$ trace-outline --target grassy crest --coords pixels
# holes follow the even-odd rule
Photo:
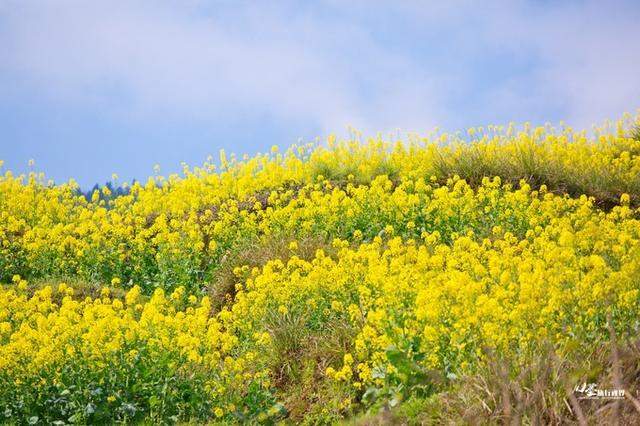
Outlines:
[[[473,129],[466,135],[437,135],[400,142],[381,139],[330,141],[238,160],[221,154],[219,163],[184,169],[182,175],[154,176],[114,197],[108,186],[84,197],[73,182],[53,186],[40,174],[0,176],[0,347],[0,419],[13,423],[180,422],[301,422],[422,423],[509,422],[558,423],[639,418],[640,352],[638,344],[640,293],[640,141],[631,116],[589,135],[569,129],[496,127]],[[578,401],[573,388],[583,382],[627,390],[626,400]]]

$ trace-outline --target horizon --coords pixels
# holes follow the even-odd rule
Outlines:
[[[294,154],[297,147],[313,145],[313,149],[326,145],[327,140],[337,133],[329,133],[324,140],[317,137],[312,141],[297,141],[285,146],[279,145],[273,145],[263,152],[228,152],[224,149],[220,149],[216,155],[209,154],[198,162],[190,164],[183,161],[168,170],[168,173],[164,173],[162,165],[156,164],[145,174],[125,180],[121,179],[118,173],[114,172],[102,181],[97,181],[84,185],[72,176],[62,181],[57,181],[48,176],[45,170],[39,170],[37,162],[33,159],[28,159],[25,172],[17,173],[7,167],[5,161],[0,157],[0,176],[10,171],[14,176],[28,177],[30,173],[35,173],[41,180],[51,182],[56,186],[69,183],[73,181],[78,185],[78,190],[86,196],[96,189],[107,186],[113,189],[121,189],[126,190],[136,182],[142,184],[153,178],[164,177],[174,174],[184,178],[185,167],[191,171],[195,169],[214,165],[216,173],[220,172],[221,157],[224,153],[225,158],[234,157],[240,163],[247,159],[262,155],[272,155],[274,146],[279,154],[285,154],[291,150]],[[525,126],[529,126],[531,131],[538,127],[548,127],[554,132],[571,129],[578,133],[586,132],[587,137],[592,137],[591,130],[611,131],[619,121],[628,125],[627,130],[634,130],[639,128],[631,121],[640,119],[640,107],[635,113],[625,112],[615,119],[611,118],[604,119],[598,124],[592,124],[590,129],[571,126],[562,120],[557,123],[533,123],[529,122],[480,125],[466,128],[449,131],[436,127],[430,131],[423,134],[411,134],[398,130],[394,133],[371,135],[364,134],[355,129],[348,129],[343,136],[337,139],[339,142],[353,140],[363,142],[372,138],[380,137],[386,142],[391,142],[393,138],[405,143],[409,143],[412,136],[416,136],[430,143],[441,144],[435,138],[444,135],[454,140],[470,142],[478,140],[476,130],[481,129],[487,131],[489,127],[501,128],[500,132],[511,126],[517,131],[525,131]],[[469,134],[471,130],[475,131],[473,135]]]

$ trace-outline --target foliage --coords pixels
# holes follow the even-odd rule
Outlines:
[[[419,139],[397,144],[380,140],[335,142],[332,138],[326,146],[299,147],[239,161],[222,156],[220,167],[210,164],[166,178],[157,176],[114,197],[107,185],[87,200],[73,183],[46,185],[42,176],[15,177],[8,171],[0,180],[0,325],[0,413],[10,423],[177,422],[274,422],[286,417],[295,422],[331,422],[382,409],[381,421],[404,416],[441,421],[468,418],[455,407],[478,408],[478,399],[463,400],[468,391],[487,398],[487,422],[509,414],[553,423],[574,420],[578,413],[565,402],[569,380],[602,378],[613,367],[600,359],[599,372],[588,371],[578,360],[609,344],[612,336],[638,335],[640,299],[640,141],[625,136],[624,124],[589,138],[572,130],[493,128],[476,132],[471,143],[443,136],[436,142]]]

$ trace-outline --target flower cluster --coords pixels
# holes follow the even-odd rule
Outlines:
[[[42,176],[15,177],[8,171],[0,180],[0,279],[4,284],[0,289],[0,415],[10,422],[208,421],[271,421],[300,406],[290,401],[299,392],[325,423],[379,399],[432,393],[446,388],[448,378],[477,372],[489,354],[497,352],[524,363],[548,344],[558,353],[581,352],[608,339],[610,329],[637,334],[637,313],[640,308],[640,212],[636,207],[640,190],[640,143],[616,129],[598,134],[594,140],[572,130],[492,128],[472,132],[475,140],[464,144],[454,136],[391,143],[380,140],[337,142],[331,137],[326,146],[296,148],[240,160],[221,155],[220,164],[185,170],[182,176],[153,177],[145,184],[136,183],[116,198],[107,187],[85,198],[73,182],[61,185],[45,184]],[[82,283],[102,282],[98,290]],[[237,253],[255,250],[255,258]],[[206,285],[212,296],[202,296]]]
[[[75,300],[73,288],[61,282],[56,288],[48,286],[29,294],[26,290],[12,288],[0,291],[0,403],[5,422],[29,418],[49,424],[57,422],[88,422],[183,419],[208,419],[215,416],[240,419],[267,415],[265,410],[275,403],[269,392],[269,373],[257,359],[269,340],[259,335],[238,354],[239,339],[233,330],[210,315],[211,307],[208,297],[198,298],[187,295],[181,286],[167,297],[160,288],[147,300],[141,296],[140,287],[134,286],[123,298],[113,297],[108,287],[102,289],[100,297]]]
[[[549,194],[531,193],[525,188],[499,196],[502,207],[511,211],[517,205],[526,223],[517,225],[520,236],[497,222],[486,235],[476,235],[477,222],[458,229],[444,241],[441,231],[423,232],[420,239],[393,238],[384,240],[378,236],[354,248],[346,241],[333,241],[340,250],[334,259],[321,252],[310,262],[294,256],[286,264],[274,261],[250,275],[231,310],[252,331],[264,323],[264,316],[277,310],[302,317],[301,324],[322,322],[322,328],[330,328],[332,323],[346,321],[355,332],[352,346],[341,363],[328,367],[326,374],[338,381],[353,382],[356,388],[367,387],[381,388],[406,384],[412,374],[427,371],[458,374],[470,373],[486,355],[486,347],[524,359],[552,341],[559,353],[607,340],[608,315],[621,330],[635,324],[640,301],[640,223],[627,206],[620,206],[607,213],[594,209],[591,201],[585,197],[573,200]],[[474,193],[465,184],[459,185],[476,202],[495,191],[491,182]],[[437,212],[438,219],[459,217]],[[507,203],[512,197],[520,203]]]
[[[477,186],[483,177],[500,176],[504,182],[516,185],[523,178],[536,187],[545,183],[551,191],[567,191],[574,196],[585,194],[609,206],[617,204],[621,197],[635,207],[640,187],[640,141],[625,136],[623,130],[602,130],[595,141],[567,128],[558,131],[549,127],[491,128],[474,130],[471,142],[458,135],[433,135],[429,138],[412,137],[405,143],[375,139],[338,142],[331,137],[326,145],[306,145],[241,160],[221,154],[219,164],[210,161],[192,170],[185,166],[182,175],[153,176],[145,183],[135,182],[116,197],[107,186],[85,198],[74,181],[59,185],[47,182],[41,173],[15,177],[10,171],[0,176],[0,280],[7,281],[16,273],[28,279],[52,276],[74,276],[90,281],[108,282],[118,276],[126,287],[138,282],[149,295],[157,286],[169,290],[181,285],[191,290],[200,288],[214,276],[225,254],[266,235],[278,233],[318,234],[330,237],[350,238],[383,231],[390,224],[396,233],[420,234],[421,222],[411,214],[427,201],[420,194],[440,196],[434,189],[456,175]],[[388,197],[391,189],[406,181],[404,200]],[[471,204],[450,212],[478,215]],[[630,117],[619,123],[621,129],[629,125]],[[387,176],[387,182],[375,181],[380,176]]]

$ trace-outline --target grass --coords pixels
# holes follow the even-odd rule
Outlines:
[[[330,366],[336,367],[341,361],[344,354],[350,350],[356,333],[346,321],[336,318],[324,323],[321,327],[309,328],[309,315],[297,313],[288,313],[284,315],[273,314],[268,320],[267,329],[272,336],[273,348],[271,369],[274,373],[274,383],[281,399],[289,410],[288,419],[296,423],[315,417],[320,418],[339,418],[343,413],[339,406],[340,400],[349,397],[342,389],[338,389],[326,379],[324,372]]]
[[[466,180],[473,186],[478,186],[484,176],[500,176],[504,182],[517,185],[522,179],[535,189],[539,189],[541,185],[545,185],[549,191],[559,194],[567,194],[572,197],[577,197],[585,195],[594,197],[599,207],[608,210],[619,203],[621,193],[628,193],[631,197],[632,205],[637,205],[640,200],[640,176],[633,180],[623,181],[615,174],[606,169],[583,170],[579,172],[568,169],[560,159],[549,161],[538,154],[530,147],[521,146],[515,154],[498,157],[486,156],[477,146],[471,145],[461,149],[459,155],[450,155],[440,152],[434,164],[437,176],[443,181],[456,175]],[[640,137],[640,130],[636,129],[636,137]]]
[[[365,414],[343,423],[355,425],[384,425],[391,424],[414,425],[434,424],[530,424],[534,425],[595,424],[610,424],[633,425],[640,419],[640,395],[631,393],[630,389],[640,389],[640,338],[629,336],[619,341],[612,329],[611,339],[592,349],[590,353],[576,353],[560,355],[550,346],[533,356],[525,357],[526,365],[519,360],[505,358],[494,352],[475,374],[455,379],[447,390],[424,398],[411,397],[394,408],[387,404],[376,407]],[[618,400],[579,400],[574,392],[574,387],[583,383],[597,383],[600,389],[625,389],[625,398]]]

